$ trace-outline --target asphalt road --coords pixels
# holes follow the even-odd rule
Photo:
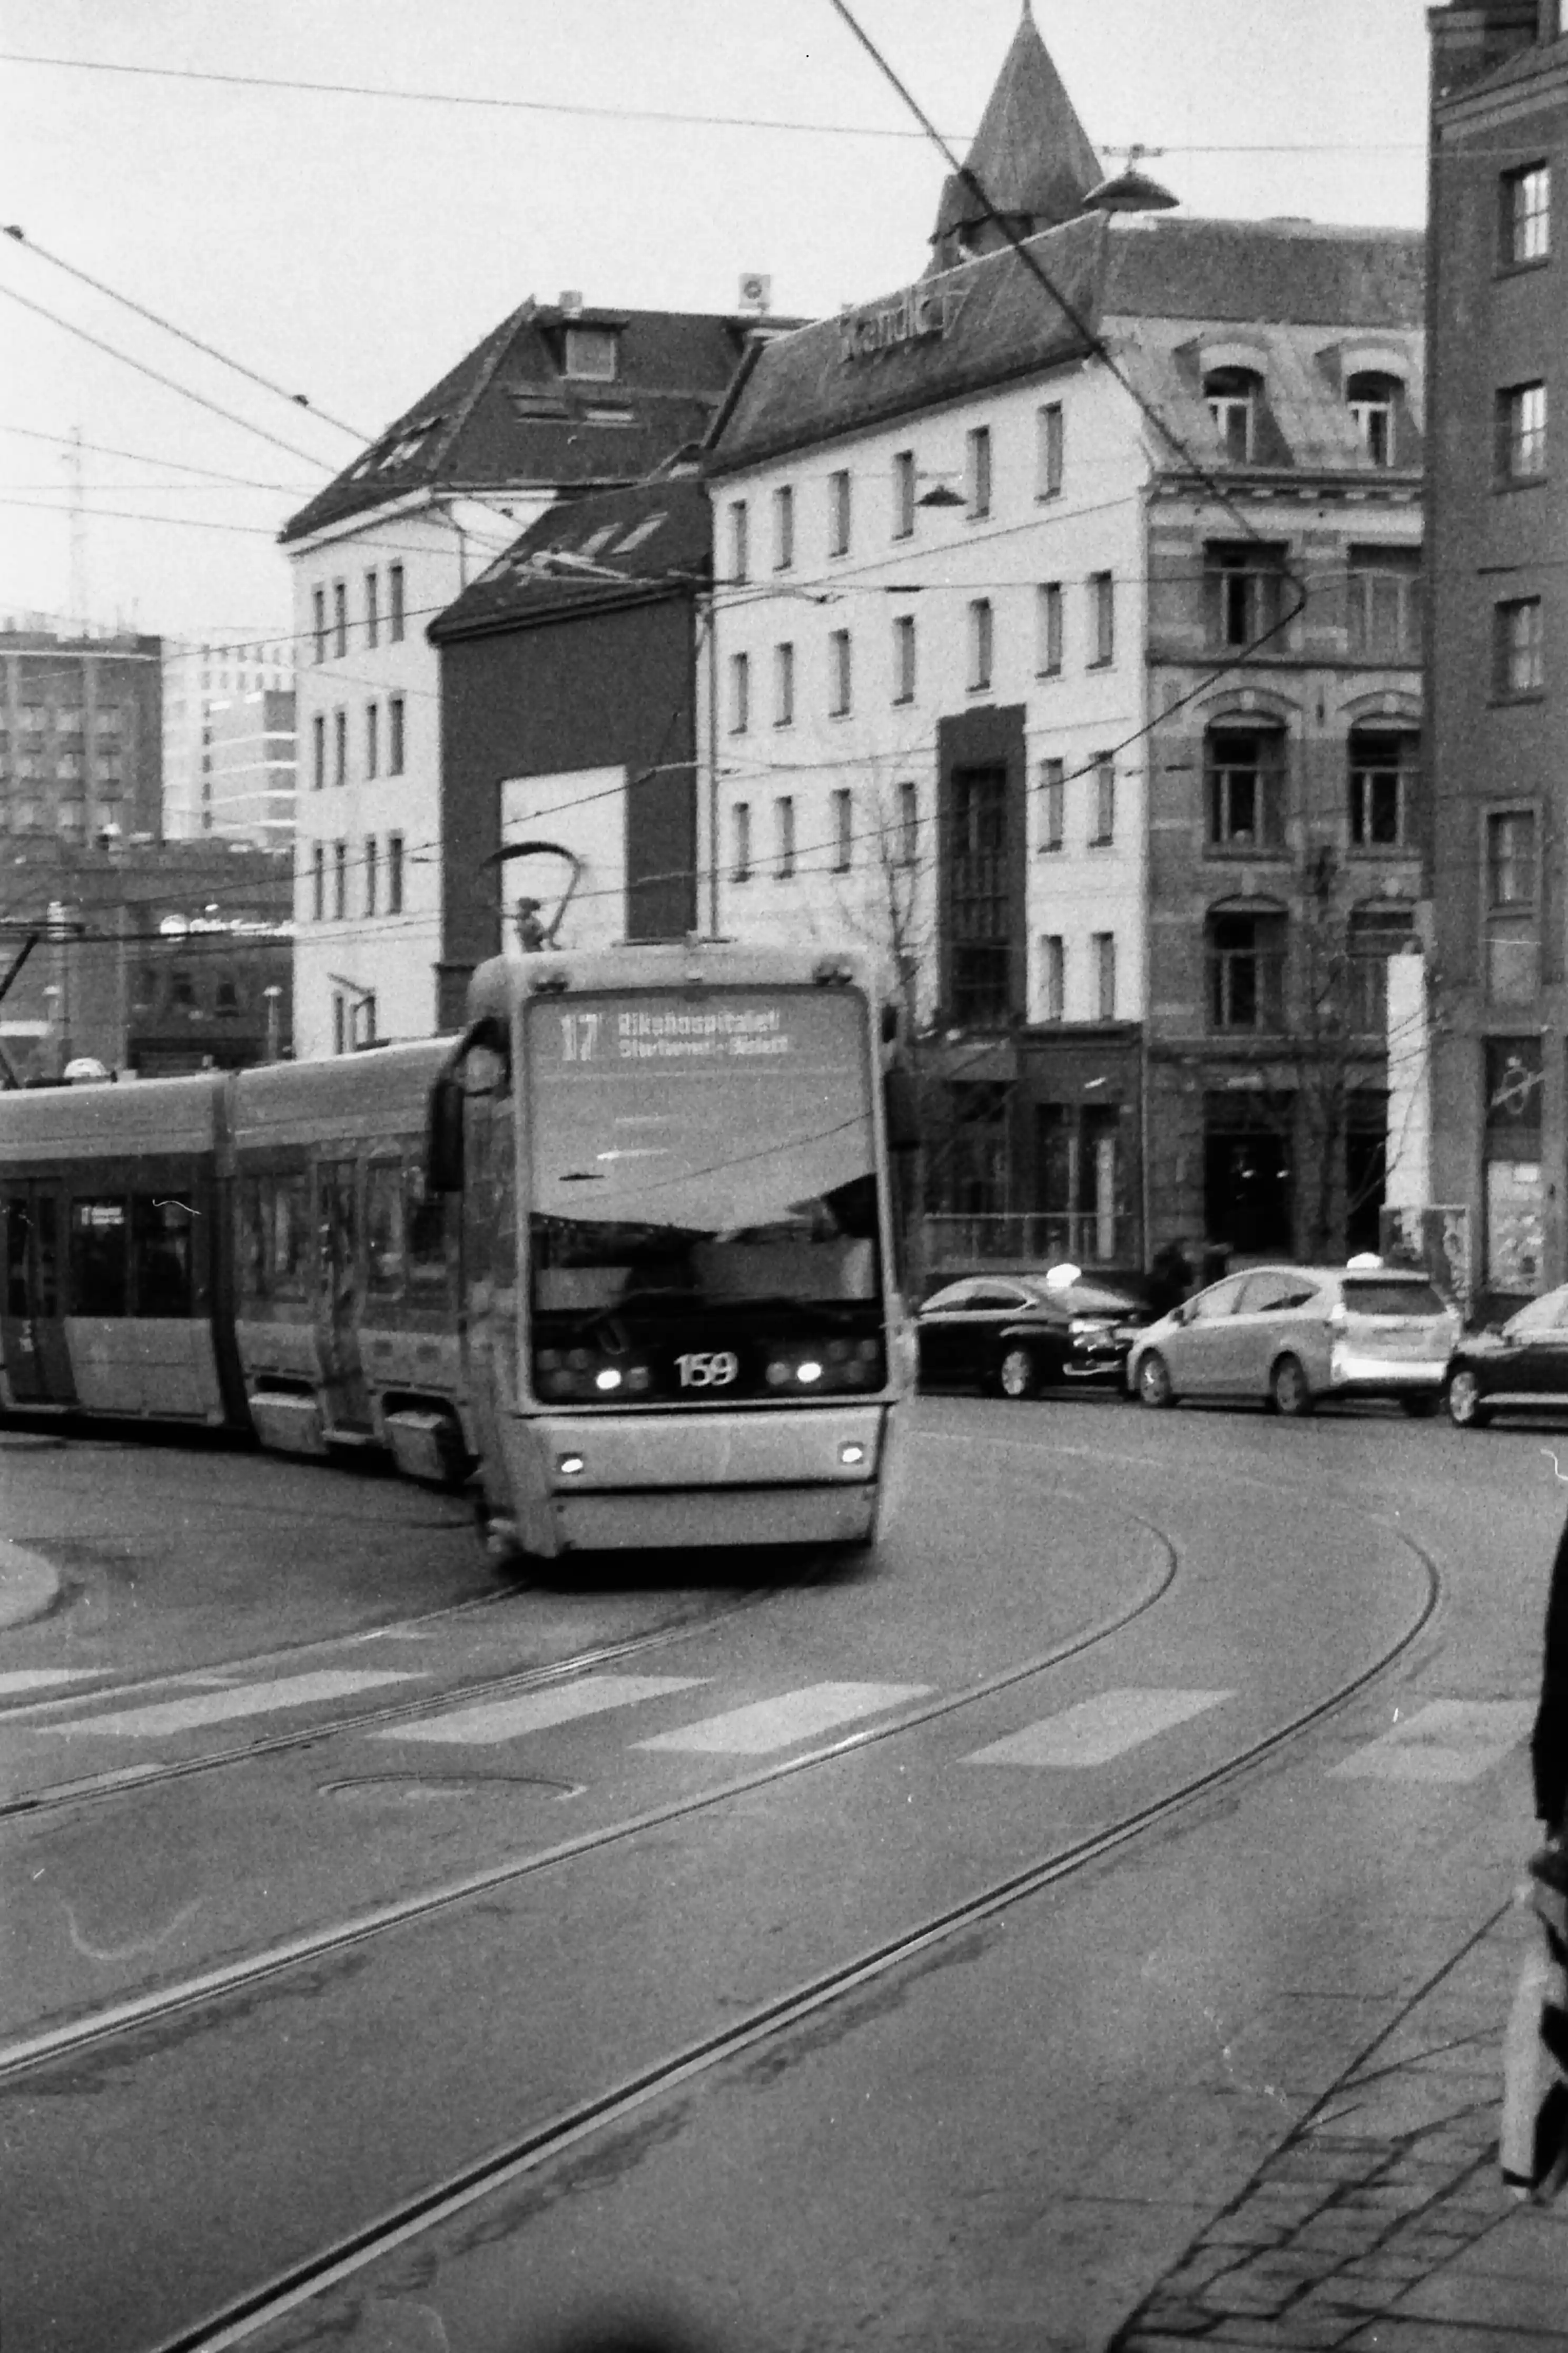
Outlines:
[[[1549,1431],[1457,1432],[1368,1411],[1285,1425],[1260,1415],[926,1398],[907,1514],[869,1570],[752,1592],[742,1564],[660,1564],[534,1588],[498,1586],[452,1503],[382,1482],[163,1447],[0,1451],[5,1531],[58,1549],[70,1583],[60,1609],[0,1644],[0,1853],[6,1892],[0,2045],[6,2346],[101,2353],[202,2341],[206,2325],[331,2245],[348,2249],[444,2182],[471,2186],[285,2314],[225,2342],[521,2353],[611,2307],[660,2310],[713,2349],[923,2347],[1089,2353],[1422,1978],[1502,1900],[1531,1837],[1521,1736],[1533,1700],[1545,1567],[1563,1513]]]

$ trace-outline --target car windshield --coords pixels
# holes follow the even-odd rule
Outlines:
[[[1343,1285],[1344,1306],[1352,1314],[1373,1316],[1435,1317],[1447,1312],[1446,1303],[1432,1283],[1421,1281],[1394,1281],[1374,1278],[1348,1281]]]

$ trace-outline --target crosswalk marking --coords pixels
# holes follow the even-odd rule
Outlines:
[[[1020,1765],[1073,1769],[1100,1766],[1179,1724],[1235,1696],[1230,1691],[1123,1688],[1108,1690],[970,1754],[963,1762]]]
[[[39,1728],[55,1733],[122,1736],[149,1736],[195,1729],[236,1718],[289,1709],[353,1695],[368,1689],[420,1678],[398,1671],[321,1671],[237,1687],[196,1694],[182,1699],[99,1715],[82,1715]]]
[[[732,1709],[679,1729],[634,1744],[639,1749],[687,1753],[761,1755],[779,1749],[861,1716],[891,1709],[905,1702],[929,1694],[931,1685],[849,1682],[823,1682],[763,1701]]]
[[[106,1670],[86,1668],[41,1667],[0,1672],[0,1695],[8,1695],[54,1687],[73,1681],[101,1675]]]
[[[697,1686],[705,1677],[604,1675],[578,1683],[515,1694],[500,1700],[480,1702],[419,1723],[382,1728],[370,1736],[400,1741],[491,1745],[529,1733]]]
[[[1373,1778],[1406,1782],[1455,1783],[1474,1780],[1493,1767],[1529,1733],[1536,1712],[1532,1703],[1517,1701],[1472,1701],[1448,1699],[1433,1701],[1333,1767],[1330,1778]]]

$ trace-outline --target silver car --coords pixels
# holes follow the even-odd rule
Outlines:
[[[1164,1407],[1185,1396],[1257,1399],[1291,1417],[1309,1414],[1321,1399],[1349,1398],[1395,1398],[1408,1415],[1435,1413],[1462,1319],[1420,1272],[1376,1267],[1326,1268],[1278,1265],[1250,1268],[1210,1286],[1138,1335],[1128,1361],[1128,1386],[1148,1406]]]

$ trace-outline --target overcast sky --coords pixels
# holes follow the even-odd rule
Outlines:
[[[814,316],[895,289],[921,271],[945,164],[825,0],[6,0],[0,25],[7,141],[0,173],[0,222],[20,225],[34,248],[0,239],[0,613],[74,610],[67,451],[52,437],[81,432],[86,613],[187,638],[258,635],[289,627],[288,567],[271,538],[286,516],[524,298],[579,289],[589,302],[727,311],[743,270],[770,273],[775,310]],[[1425,212],[1426,0],[1035,0],[1035,16],[1089,136],[1113,170],[1132,142],[1160,153],[1152,167],[1194,213],[1418,225]],[[974,128],[1018,20],[1017,0],[850,0],[860,24],[961,150]],[[47,251],[314,405],[315,417],[247,381],[52,265]],[[205,74],[428,94],[415,100],[194,79]],[[195,405],[174,385],[235,412],[260,434]],[[114,347],[95,350],[58,319]]]

